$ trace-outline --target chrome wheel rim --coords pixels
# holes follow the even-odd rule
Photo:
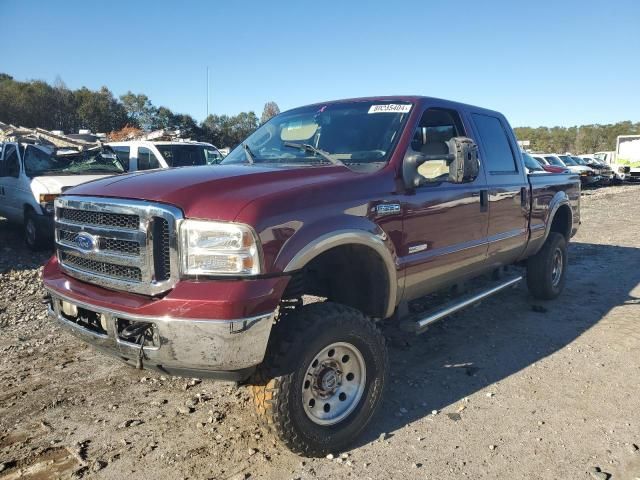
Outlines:
[[[555,288],[558,286],[562,277],[563,269],[563,255],[561,250],[557,249],[554,253],[552,264],[552,284]]]
[[[25,227],[26,233],[26,239],[28,244],[32,245],[35,243],[36,233],[36,228],[34,223],[32,219],[28,219]]]
[[[319,425],[333,425],[342,421],[357,407],[362,398],[366,383],[366,366],[361,352],[352,344],[343,342],[338,342],[329,345],[316,354],[307,369],[302,384],[302,398],[304,410],[309,419]]]

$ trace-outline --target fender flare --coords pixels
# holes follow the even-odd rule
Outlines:
[[[570,237],[573,226],[573,211],[568,197],[565,191],[560,191],[555,194],[550,203],[547,215],[544,238],[542,244],[546,241],[551,231],[551,227],[556,214],[561,207],[567,206],[569,211],[569,227],[567,233]]]
[[[319,255],[332,248],[344,245],[354,244],[366,246],[374,250],[381,258],[386,268],[388,280],[388,290],[385,319],[393,315],[396,305],[398,288],[396,264],[392,253],[384,241],[388,239],[385,233],[375,234],[364,230],[344,229],[324,234],[317,238],[297,252],[284,268],[284,272],[293,272],[301,269]]]

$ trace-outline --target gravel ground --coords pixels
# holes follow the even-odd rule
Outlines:
[[[230,384],[167,377],[130,368],[97,353],[56,328],[45,316],[39,277],[46,254],[33,255],[23,247],[17,230],[0,221],[0,478],[93,478],[120,479],[132,474],[139,478],[289,479],[300,478],[424,479],[491,478],[528,479],[640,479],[640,330],[638,326],[640,302],[640,186],[628,185],[585,192],[582,199],[583,225],[570,246],[570,271],[566,291],[556,302],[534,302],[523,289],[511,290],[438,324],[419,337],[396,333],[390,336],[391,381],[379,416],[350,452],[336,452],[332,459],[304,459],[282,448],[254,422],[247,389]]]

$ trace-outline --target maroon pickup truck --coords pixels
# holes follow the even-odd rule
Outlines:
[[[526,278],[532,296],[551,300],[563,290],[567,266],[567,244],[579,224],[580,181],[574,174],[528,174],[512,130],[503,115],[494,111],[433,98],[400,96],[333,101],[294,109],[272,118],[229,154],[220,166],[179,168],[138,173],[91,182],[65,192],[55,203],[56,253],[43,270],[44,284],[50,295],[50,315],[79,338],[138,368],[151,368],[170,374],[249,382],[258,413],[291,450],[313,456],[343,450],[369,422],[380,403],[387,378],[387,352],[378,324],[385,319],[421,333],[429,324]],[[412,314],[412,301],[483,275],[488,282],[422,314]]]

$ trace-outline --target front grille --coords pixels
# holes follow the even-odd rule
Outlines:
[[[73,266],[88,273],[111,277],[119,279],[137,282],[142,282],[142,274],[140,268],[120,265],[97,261],[64,252],[60,254],[60,260],[65,263]]]
[[[150,295],[156,295],[170,290],[178,279],[177,250],[177,227],[182,215],[177,208],[143,201],[96,198],[91,197],[61,196],[55,202],[56,239],[58,259],[62,270],[69,275],[84,281],[109,288]]]
[[[100,212],[85,210],[80,210],[65,208],[60,208],[58,212],[58,218],[77,224],[87,225],[104,226],[127,229],[138,229],[140,219],[138,215],[126,214],[120,214],[104,212]]]

